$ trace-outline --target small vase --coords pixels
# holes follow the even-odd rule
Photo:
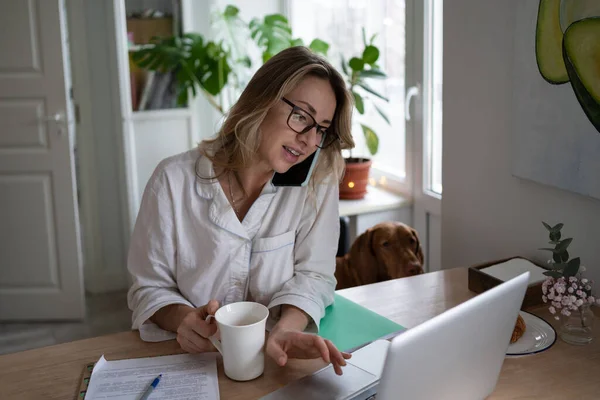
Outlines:
[[[564,318],[563,324],[559,329],[559,337],[564,341],[570,344],[577,345],[583,345],[591,343],[593,336],[592,337],[594,315],[589,304],[584,304],[575,311],[572,311],[570,316],[568,317],[561,315],[561,319]]]

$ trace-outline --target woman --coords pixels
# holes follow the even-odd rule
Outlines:
[[[190,353],[214,350],[207,338],[216,332],[216,326],[203,321],[208,314],[214,314],[220,305],[245,300],[260,302],[270,309],[266,353],[282,366],[291,358],[321,358],[332,363],[337,374],[350,355],[339,351],[332,343],[315,335],[326,307],[333,302],[335,284],[334,271],[339,232],[338,183],[343,170],[342,147],[351,148],[354,144],[350,133],[352,102],[342,77],[328,62],[302,46],[281,51],[258,70],[230,112],[216,138],[205,141],[197,149],[163,160],[154,172],[146,186],[130,245],[128,267],[134,281],[127,298],[133,313],[133,329],[139,329],[143,339],[150,332],[174,332],[182,348]],[[271,181],[275,173],[282,174],[314,153],[321,148],[309,185],[302,187],[275,187]]]

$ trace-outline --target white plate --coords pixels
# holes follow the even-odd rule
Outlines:
[[[553,327],[546,321],[528,312],[520,311],[520,315],[524,319],[526,326],[526,331],[516,342],[509,345],[507,352],[507,356],[519,356],[538,353],[547,349],[555,343],[557,335]]]

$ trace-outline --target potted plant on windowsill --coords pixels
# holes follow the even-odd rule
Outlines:
[[[373,44],[376,34],[374,34],[367,43],[364,27],[362,33],[364,45],[364,49],[361,56],[352,57],[347,63],[342,58],[342,69],[347,81],[348,87],[354,98],[354,107],[361,116],[365,114],[365,105],[370,103],[381,117],[390,125],[389,118],[382,109],[378,107],[372,96],[384,101],[390,101],[371,87],[369,83],[370,79],[387,79],[386,75],[377,64],[380,53],[379,49]],[[366,194],[372,160],[367,157],[353,157],[351,152],[350,156],[345,158],[346,167],[344,177],[340,185],[340,199],[362,199]],[[378,152],[379,144],[379,137],[373,129],[364,123],[358,123],[365,139],[366,146],[372,158]]]

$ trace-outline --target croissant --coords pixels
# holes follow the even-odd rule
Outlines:
[[[525,322],[521,316],[519,314],[513,331],[510,343],[514,343],[515,342],[523,335],[526,330],[526,326]]]

